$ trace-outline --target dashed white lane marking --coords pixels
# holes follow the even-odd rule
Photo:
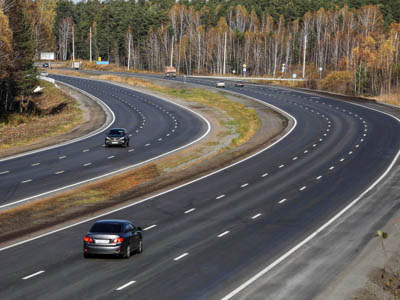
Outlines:
[[[261,213],[259,213],[253,216],[252,215],[252,219],[255,219],[261,216]]]
[[[142,230],[145,231],[146,231],[156,227],[158,226],[155,224],[152,225],[147,227]]]
[[[346,159],[342,158],[341,157],[340,162],[342,162]]]
[[[222,233],[217,236],[218,237],[222,237],[228,234],[229,232],[230,234],[230,231],[226,231]]]
[[[192,208],[184,212],[186,214],[192,212],[196,210],[195,208]]]
[[[158,141],[162,141],[162,138],[159,138]]]
[[[316,177],[316,180],[320,180],[322,178],[321,174],[320,176]]]
[[[249,185],[248,183],[244,183],[246,184],[242,184],[241,187],[242,188],[243,188]]]
[[[283,168],[285,166],[283,164],[279,166],[279,168]]]
[[[58,175],[64,173],[64,171],[59,171],[57,172],[53,173],[56,175]]]
[[[318,144],[313,144],[313,147],[316,147],[317,145]]]
[[[32,181],[32,179],[28,179],[28,180],[21,181],[21,183],[27,183]]]
[[[6,174],[11,172],[7,170],[7,171],[0,172],[0,175]]]
[[[131,281],[127,283],[126,284],[121,286],[116,289],[116,291],[118,291],[122,290],[127,287],[135,283],[137,281]]]
[[[360,146],[358,144],[354,147],[358,148]]]
[[[304,186],[300,188],[299,191],[302,191],[306,189],[308,187]]]
[[[115,157],[116,156],[108,156],[107,159],[111,159]]]
[[[128,150],[128,152],[133,152],[134,150],[135,149],[132,149]]]
[[[286,201],[288,200],[285,198],[281,200],[277,203],[281,204],[285,202]]]
[[[351,151],[347,154],[351,155],[353,152]]]
[[[31,165],[32,167],[40,165],[40,163],[34,163]]]
[[[152,144],[145,144],[146,147],[150,146]]]
[[[293,160],[297,160],[299,158],[297,157],[293,157],[292,161]]]
[[[39,271],[30,275],[23,277],[22,280],[26,280],[41,274],[45,272],[46,271],[42,270],[40,271]]]
[[[84,167],[92,165],[92,163],[87,163],[83,165]]]
[[[167,136],[167,137],[171,135],[169,133],[165,135]]]
[[[308,153],[308,150],[305,150],[304,152],[305,154]]]
[[[216,199],[220,199],[226,196],[223,194],[217,197],[216,198]]]
[[[185,253],[175,258],[174,257],[174,261],[177,261],[188,255],[190,253]]]
[[[89,149],[86,149],[82,150],[82,152],[87,152],[91,150]]]
[[[332,166],[328,169],[331,170],[335,169],[334,168],[334,166]]]
[[[57,158],[62,159],[63,159],[67,157],[68,156],[61,156]]]
[[[265,174],[261,175],[261,177],[265,177],[268,176],[269,173],[263,173]]]

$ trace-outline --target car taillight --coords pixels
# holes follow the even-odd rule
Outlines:
[[[91,237],[85,236],[83,240],[86,242],[93,243],[93,239]]]
[[[122,243],[124,240],[124,238],[120,237],[116,238],[113,240],[113,243]]]

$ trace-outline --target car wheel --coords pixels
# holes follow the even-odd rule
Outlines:
[[[129,141],[128,139],[127,146],[129,146]]]
[[[126,249],[126,251],[124,255],[124,258],[128,259],[130,257],[131,251],[130,245],[128,245]]]
[[[138,247],[136,251],[136,253],[140,253],[139,254],[143,252],[143,241],[141,240],[140,239]]]
[[[84,258],[90,258],[90,254],[89,254],[85,252],[84,253]]]

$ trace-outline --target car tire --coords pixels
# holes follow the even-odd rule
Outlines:
[[[84,253],[84,258],[90,258],[90,254],[89,254],[85,252]]]
[[[126,249],[126,251],[124,255],[124,258],[129,259],[131,253],[131,249],[129,244]]]
[[[136,251],[136,253],[140,254],[141,253],[143,252],[143,242],[141,239],[139,242],[139,245]]]

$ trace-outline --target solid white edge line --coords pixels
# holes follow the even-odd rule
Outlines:
[[[141,200],[137,202],[103,213],[70,225],[45,233],[17,243],[13,244],[0,248],[0,252],[37,239],[71,228],[79,225],[125,209],[142,203],[153,199],[160,196],[181,188],[214,175],[248,160],[271,148],[287,137],[296,128],[297,124],[297,120],[293,116],[281,109],[271,104],[258,99],[252,97],[246,96],[246,97],[262,104],[268,107],[271,107],[292,119],[294,123],[292,127],[284,135],[274,142],[263,149],[245,158],[223,168],[178,186],[160,193]],[[118,170],[108,174],[100,176],[92,180],[99,179],[103,177],[108,176],[122,170]],[[204,136],[211,130],[211,126],[209,122],[205,119],[209,127],[209,129]],[[83,182],[59,189],[64,189],[84,183]],[[199,113],[193,112],[199,116],[204,119]],[[41,195],[36,196],[41,196],[52,192],[48,192]],[[141,164],[147,163],[149,161],[147,161],[140,163]],[[170,153],[169,152],[162,155],[160,155],[164,156]],[[159,157],[148,160],[150,161]],[[128,169],[131,167],[127,167],[124,169]],[[194,144],[197,140],[192,142]],[[170,152],[176,151],[175,149]],[[181,105],[177,104],[177,105],[182,107]],[[180,148],[176,149],[180,151]],[[91,180],[87,180],[87,182],[91,181]],[[166,100],[164,101],[171,102]],[[198,140],[199,140],[203,137],[201,137]],[[184,148],[185,146],[180,147]],[[189,110],[191,109],[185,108]]]
[[[174,257],[174,261],[177,261],[188,255],[190,253],[185,253],[175,258]]]
[[[30,275],[26,276],[20,279],[25,280],[26,280],[41,274],[45,272],[46,271],[42,270],[40,271],[39,271]]]
[[[196,143],[204,138],[208,135],[211,130],[211,125],[209,121],[204,117],[200,114],[182,105],[175,103],[164,98],[157,97],[159,99],[175,105],[189,111],[197,116],[204,121],[207,125],[207,129],[205,133],[201,136],[195,140],[189,143],[155,157],[151,158],[147,160],[134,165],[131,165],[118,170],[79,182],[66,186],[49,191],[36,195],[32,196],[6,204],[0,205],[0,209],[20,203],[28,201],[35,198],[41,197],[73,187],[77,186],[113,175],[142,165],[168,155],[175,152],[188,147]],[[197,180],[200,180],[205,177],[202,177]],[[113,115],[115,120],[114,112]],[[104,129],[105,131],[108,127]],[[225,167],[229,168],[230,166]],[[186,184],[190,184],[190,182]],[[112,124],[108,125],[111,126]],[[237,162],[240,163],[241,161]]]
[[[116,291],[118,291],[122,290],[127,287],[135,283],[137,281],[131,281],[127,283],[126,284],[121,286],[116,289]]]
[[[0,158],[0,162],[6,161],[26,156],[37,153],[42,152],[53,149],[71,144],[77,142],[90,138],[108,129],[115,121],[115,115],[108,105],[98,98],[93,95],[88,93],[85,91],[73,86],[66,83],[60,81],[62,84],[67,86],[80,92],[99,104],[105,112],[106,116],[111,115],[111,120],[108,121],[107,118],[104,124],[99,128],[81,137],[68,141],[58,144],[39,149],[19,154],[1,159]],[[59,75],[61,76],[70,77],[74,76],[63,75]],[[79,77],[74,77],[77,78]],[[85,78],[80,78],[83,79]],[[108,109],[108,114],[107,112]]]
[[[346,212],[355,205],[371,190],[389,173],[395,164],[398,159],[400,155],[400,150],[399,150],[391,163],[384,173],[369,187],[356,198],[345,207],[342,210],[314,232],[302,241],[265,268],[261,271],[252,277],[227,295],[220,299],[223,300],[227,300],[231,298],[236,295],[269,271],[303,246],[328,227],[339,218]],[[353,103],[348,103],[350,104],[359,106],[364,108],[373,110],[389,116],[400,122],[400,119],[394,116],[384,112],[357,104]],[[341,100],[333,99],[339,101]]]

